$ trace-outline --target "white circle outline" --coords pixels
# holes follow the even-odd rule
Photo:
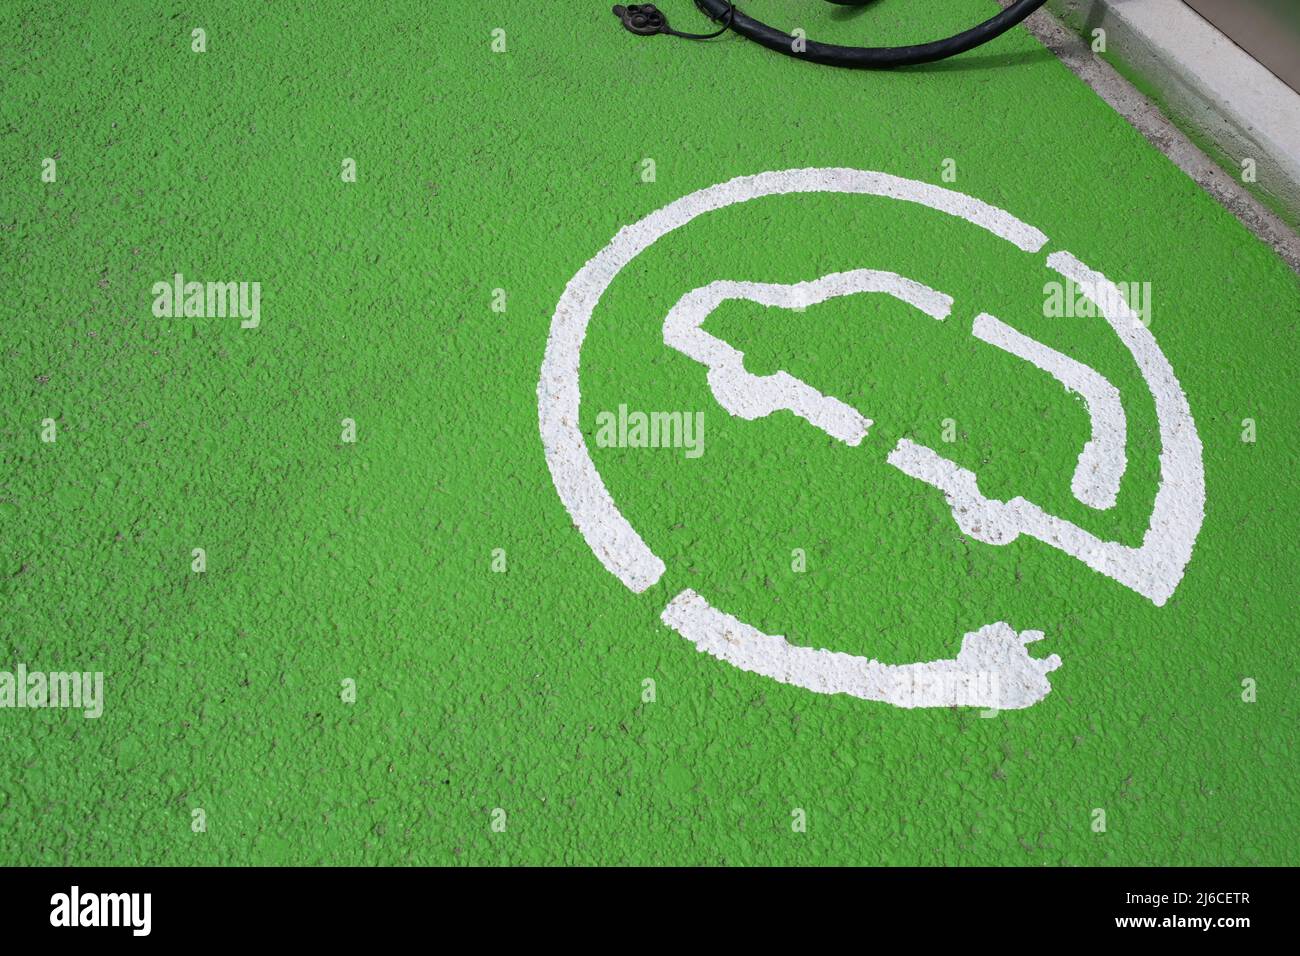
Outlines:
[[[1038,252],[1048,241],[1044,234],[1003,211],[964,194],[882,173],[839,168],[807,168],[744,176],[691,193],[623,229],[568,282],[554,313],[537,388],[539,425],[547,463],[561,501],[597,558],[633,592],[645,591],[661,578],[666,568],[618,510],[595,467],[578,426],[580,406],[579,371],[581,347],[598,301],[620,271],[656,240],[706,212],[763,196],[823,192],[875,195],[918,203],[964,219],[1028,252]],[[1161,439],[1160,478],[1149,525],[1138,548],[1101,540],[1073,524],[1045,513],[1021,497],[1001,503],[980,497],[974,474],[904,439],[887,460],[942,491],[960,525],[959,514],[975,507],[1010,523],[1001,544],[1028,533],[1162,605],[1178,586],[1203,522],[1205,498],[1202,446],[1182,387],[1152,333],[1128,307],[1115,285],[1066,251],[1047,255],[1047,267],[1082,289],[1130,352],[1154,398]],[[660,619],[701,650],[743,669],[822,693],[842,693],[905,707],[973,704],[998,708],[1032,706],[1052,689],[1046,675],[1061,665],[1058,655],[1034,659],[1025,648],[1043,636],[1042,631],[1017,632],[1003,621],[966,634],[958,658],[895,666],[845,654],[793,646],[778,635],[767,635],[711,607],[704,598],[687,588],[669,602]],[[992,685],[969,694],[961,682],[972,675],[992,674]]]

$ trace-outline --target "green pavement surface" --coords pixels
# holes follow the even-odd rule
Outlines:
[[[103,716],[66,709],[0,708],[0,864],[743,864],[1250,865],[1299,863],[1296,639],[1297,279],[1287,267],[1021,28],[958,60],[886,74],[803,65],[734,36],[706,44],[624,33],[605,4],[342,3],[6,3],[0,6],[0,670],[104,672]],[[944,186],[1008,211],[1113,280],[1149,290],[1149,327],[1182,384],[1204,451],[1206,517],[1180,585],[1164,607],[1029,537],[996,547],[962,534],[939,493],[884,463],[900,437],[940,449],[1000,501],[1020,495],[1102,537],[1138,544],[1151,514],[1161,447],[1152,398],[1126,350],[1096,317],[1046,317],[1043,261],[943,212],[864,195],[771,196],[706,214],[654,244],[616,277],[595,311],[581,360],[582,428],[609,493],[668,569],[658,585],[634,595],[593,556],[556,493],[539,438],[537,383],[552,317],[567,282],[623,228],[691,192],[749,173],[846,166]],[[896,664],[954,656],[963,634],[997,619],[1046,634],[1031,653],[1062,657],[1041,702],[986,718],[975,708],[908,709],[790,686],[705,656],[658,620],[665,603],[686,586],[768,634]],[[900,272],[954,297],[952,318],[933,324],[897,302],[836,299],[795,314],[731,301],[705,323],[760,375],[784,369],[875,421],[863,444],[851,449],[786,413],[744,422],[719,407],[698,364],[663,345],[662,318],[683,293],[718,278],[787,284],[859,267]],[[1085,407],[1046,375],[969,335],[981,310],[1098,369],[1120,390],[1128,425],[1128,465],[1115,509],[1096,512],[1071,497],[1069,476],[1090,429]],[[890,1],[854,13],[822,3],[749,0],[750,14],[831,42],[909,43],[953,33],[992,14],[988,0]],[[595,447],[596,414],[619,406],[704,413],[704,450]],[[260,321],[154,315],[154,283],[185,280],[261,282]],[[689,0],[662,2],[678,30],[708,28]]]

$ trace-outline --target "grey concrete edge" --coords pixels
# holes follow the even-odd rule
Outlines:
[[[1024,23],[1027,29],[1128,122],[1300,273],[1300,238],[1294,228],[1300,221],[1300,96],[1179,0],[1052,0]],[[1168,116],[1102,57],[1115,61],[1160,99]],[[1256,182],[1247,186],[1241,179],[1244,159],[1254,160]],[[1097,29],[1104,30],[1105,50],[1100,56],[1092,50]]]

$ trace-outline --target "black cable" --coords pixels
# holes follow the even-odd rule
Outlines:
[[[680,32],[670,28],[665,24],[662,32],[681,38],[693,40],[709,40],[719,37],[731,27],[734,20],[735,8],[733,3],[723,1],[726,8],[725,20],[719,30],[709,34],[700,34]],[[712,17],[715,21],[718,17]]]
[[[922,44],[896,47],[850,47],[794,38],[742,13],[728,0],[695,0],[697,7],[716,22],[727,16],[731,30],[768,48],[793,57],[821,64],[850,68],[883,69],[937,61],[966,52],[992,40],[1021,22],[1044,4],[1047,0],[1018,0],[987,21],[951,37]]]

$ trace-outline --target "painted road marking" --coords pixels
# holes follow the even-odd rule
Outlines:
[[[1044,637],[1041,631],[1018,632],[1002,621],[965,635],[957,658],[894,666],[846,653],[790,645],[782,636],[767,635],[732,616],[717,610],[690,588],[677,594],[662,613],[661,620],[696,646],[698,650],[745,670],[820,693],[840,693],[906,708],[968,706],[999,710],[1027,708],[1051,691],[1046,675],[1060,666],[1060,657],[1054,654],[1042,659],[1029,656],[1026,645]]]
[[[792,284],[776,284],[719,280],[686,293],[670,311],[663,324],[664,343],[707,367],[707,381],[718,403],[732,415],[749,421],[786,409],[847,445],[856,446],[863,440],[872,422],[846,403],[826,395],[801,380],[782,371],[769,376],[756,376],[744,369],[743,352],[701,329],[708,316],[727,300],[747,300],[766,306],[800,309],[838,297],[871,292],[888,294],[941,321],[951,313],[952,298],[895,273],[863,269],[831,274],[814,281]]]
[[[538,384],[539,427],[548,466],[563,505],[601,563],[635,593],[645,591],[662,577],[665,567],[615,505],[591,459],[579,427],[581,347],[596,305],[619,271],[656,240],[702,214],[763,196],[817,192],[876,195],[925,205],[979,226],[1029,253],[1041,250],[1047,236],[1003,211],[960,193],[882,173],[835,168],[808,168],[741,177],[685,196],[619,232],[567,285],[554,313]],[[1131,354],[1155,400],[1161,440],[1160,477],[1150,524],[1138,549],[1101,539],[1019,497],[1003,503],[981,495],[975,475],[922,445],[902,438],[885,460],[943,493],[959,529],[979,541],[1005,546],[1023,533],[1066,553],[1161,605],[1177,589],[1205,515],[1202,449],[1184,393],[1152,334],[1127,307],[1115,285],[1065,251],[1047,257],[1047,266],[1073,282],[1090,298]],[[1035,660],[1023,649],[1040,631],[1017,632],[1003,621],[967,634],[957,659],[896,666],[837,652],[794,647],[713,608],[689,588],[670,601],[661,618],[698,648],[746,670],[823,693],[843,693],[905,707],[949,706],[960,687],[986,682],[984,691],[958,694],[980,706],[1029,707],[1051,690],[1045,675],[1061,663],[1057,656]],[[785,408],[850,445],[861,443],[871,422],[850,407],[785,373],[760,378],[743,371],[742,353],[699,329],[704,317],[726,298],[749,298],[767,304],[795,307],[858,291],[887,292],[941,320],[952,310],[950,297],[893,273],[857,269],[791,285],[715,282],[685,294],[664,322],[665,341],[706,365],[714,396],[734,416],[751,419]],[[1096,508],[1112,507],[1124,469],[1125,425],[1114,386],[1093,370],[981,313],[972,334],[1045,370],[1087,402],[1093,431],[1070,484],[1077,498]]]
[[[975,337],[1022,359],[1049,373],[1070,391],[1082,396],[1090,418],[1092,435],[1081,451],[1071,484],[1071,490],[1077,500],[1095,509],[1104,510],[1114,507],[1126,464],[1126,422],[1118,389],[1097,371],[1023,334],[986,313],[980,313],[973,322],[972,333]]]

